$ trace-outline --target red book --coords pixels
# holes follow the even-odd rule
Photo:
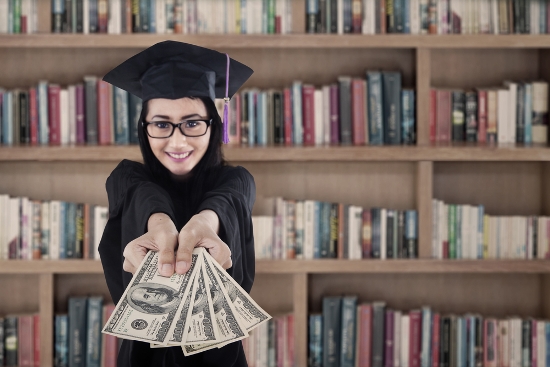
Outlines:
[[[362,258],[370,258],[372,249],[372,225],[371,210],[363,210],[362,217]]]
[[[303,127],[304,145],[315,145],[315,122],[314,118],[315,114],[314,97],[315,87],[312,85],[304,84],[302,88],[302,103]]]
[[[107,33],[108,27],[108,1],[106,0],[98,0],[97,4],[98,6],[98,33]]]
[[[347,223],[346,224],[345,219],[344,212],[345,208],[344,204],[340,203],[338,205],[338,231],[337,254],[337,258],[339,259],[343,259],[344,257],[344,233]]]
[[[435,89],[431,89],[430,92],[430,113],[429,117],[430,137],[430,142],[432,143],[436,142],[436,133],[437,115],[436,110],[437,112],[437,92]]]
[[[285,366],[286,364],[284,360],[285,354],[285,348],[286,330],[285,319],[280,317],[276,319],[277,339],[277,365],[281,367]],[[256,344],[256,348],[259,348],[259,344],[260,343]]]
[[[362,7],[361,0],[352,0],[352,33],[359,34],[363,33],[362,32]]]
[[[282,21],[281,16],[276,16],[275,19],[275,33],[277,34],[281,34],[281,27]]]
[[[422,315],[420,310],[412,310],[409,314],[410,318],[409,357],[409,367],[420,367],[421,340],[421,331]]]
[[[535,320],[531,320],[531,331],[532,335],[531,346],[531,350],[532,362],[531,367],[538,367],[537,344],[538,343],[537,339],[537,321]],[[542,364],[546,365],[545,363]]]
[[[116,367],[117,363],[118,347],[118,342],[116,336],[106,334],[102,334],[102,361],[101,365],[104,367]],[[106,322],[111,315],[115,308],[115,304],[107,304],[103,306],[103,322]]]
[[[85,103],[84,84],[77,84],[75,87],[75,94],[76,102],[75,100],[76,114],[76,144],[85,144],[86,127],[85,126]]]
[[[295,365],[294,360],[294,341],[295,343],[294,334],[294,314],[290,314],[286,316],[287,330],[287,365],[289,366],[293,366]]]
[[[102,80],[98,80],[97,90],[98,116],[98,143],[101,145],[107,145],[111,144],[111,123],[110,119],[111,113],[111,98],[110,92],[109,83]]]
[[[33,345],[34,349],[34,367],[40,367],[40,345],[41,347],[40,340],[40,315],[38,314],[34,314],[33,317],[33,321],[34,341]]]
[[[384,322],[385,330],[384,336],[385,340],[385,349],[384,347],[385,352],[384,363],[385,367],[394,367],[394,311],[390,309],[386,309],[385,314],[385,324]]]
[[[364,79],[354,78],[351,82],[351,89],[352,125],[352,141],[354,145],[363,145],[366,143],[365,134],[366,130],[365,119],[365,97],[363,89],[363,85]]]
[[[33,354],[34,350],[33,315],[22,315],[18,317],[18,366],[23,367],[34,367],[34,358]]]
[[[28,26],[28,16],[26,15],[21,15],[20,18],[20,25],[21,29],[20,29],[22,34],[26,34],[28,31],[27,32]]]
[[[338,84],[331,84],[330,87],[330,140],[331,144],[337,145],[340,143],[339,132],[340,131],[339,124],[339,89]]]
[[[357,342],[359,347],[356,351],[358,354],[358,367],[371,367],[372,339],[372,304],[360,304],[358,307],[358,321]]]
[[[480,143],[486,143],[487,121],[487,90],[478,90],[478,132],[477,141]]]
[[[385,34],[386,32],[386,0],[380,0],[380,34]]]
[[[451,142],[451,90],[437,90],[437,103],[436,101],[437,109],[436,139],[437,142]]]
[[[432,339],[431,343],[432,361],[432,367],[439,367],[439,362],[440,340],[440,314],[434,312],[432,322]]]
[[[122,15],[126,17],[126,21],[125,23],[126,27],[127,28],[122,30],[123,33],[132,33],[132,0],[122,0],[125,1],[125,13]]]
[[[49,134],[49,140],[51,145],[61,145],[60,126],[61,122],[60,107],[60,95],[61,87],[56,84],[48,84],[48,100]]]
[[[284,121],[284,141],[286,146],[291,146],[293,142],[292,135],[293,130],[292,107],[292,99],[291,92],[290,88],[284,88],[283,93],[283,99]]]
[[[38,145],[38,115],[37,92],[36,87],[29,88],[29,106],[30,128],[30,141],[31,145]]]

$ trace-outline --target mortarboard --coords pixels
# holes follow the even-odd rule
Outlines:
[[[144,101],[156,98],[176,99],[186,97],[196,97],[223,98],[225,102],[223,121],[224,127],[224,143],[228,142],[227,126],[228,102],[231,97],[254,72],[249,67],[232,59],[227,55],[211,49],[176,41],[163,41],[150,47],[128,59],[104,75],[103,80],[140,98]]]

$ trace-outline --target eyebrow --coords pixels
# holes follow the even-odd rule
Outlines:
[[[150,119],[159,118],[165,119],[169,120],[170,118],[169,116],[163,115],[155,115]],[[185,119],[196,116],[198,117],[202,117],[197,113],[192,114],[186,115],[181,118],[182,120]]]

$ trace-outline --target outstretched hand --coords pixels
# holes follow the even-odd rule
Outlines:
[[[159,271],[161,275],[170,277],[175,271],[179,274],[183,274],[189,270],[191,262],[191,255],[195,247],[204,247],[223,268],[228,270],[232,265],[230,248],[216,235],[219,229],[219,220],[216,213],[210,210],[205,210],[192,217],[179,233],[169,216],[163,213],[154,213],[148,220],[148,232],[129,243],[123,253],[124,258],[123,269],[133,275],[149,250],[159,251]]]

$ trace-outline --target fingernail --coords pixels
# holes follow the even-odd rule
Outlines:
[[[186,271],[186,267],[187,265],[185,261],[180,261],[176,263],[176,270],[178,273],[182,273]]]
[[[173,266],[170,264],[164,264],[162,267],[162,271],[165,275],[166,274],[172,275],[173,273]]]

